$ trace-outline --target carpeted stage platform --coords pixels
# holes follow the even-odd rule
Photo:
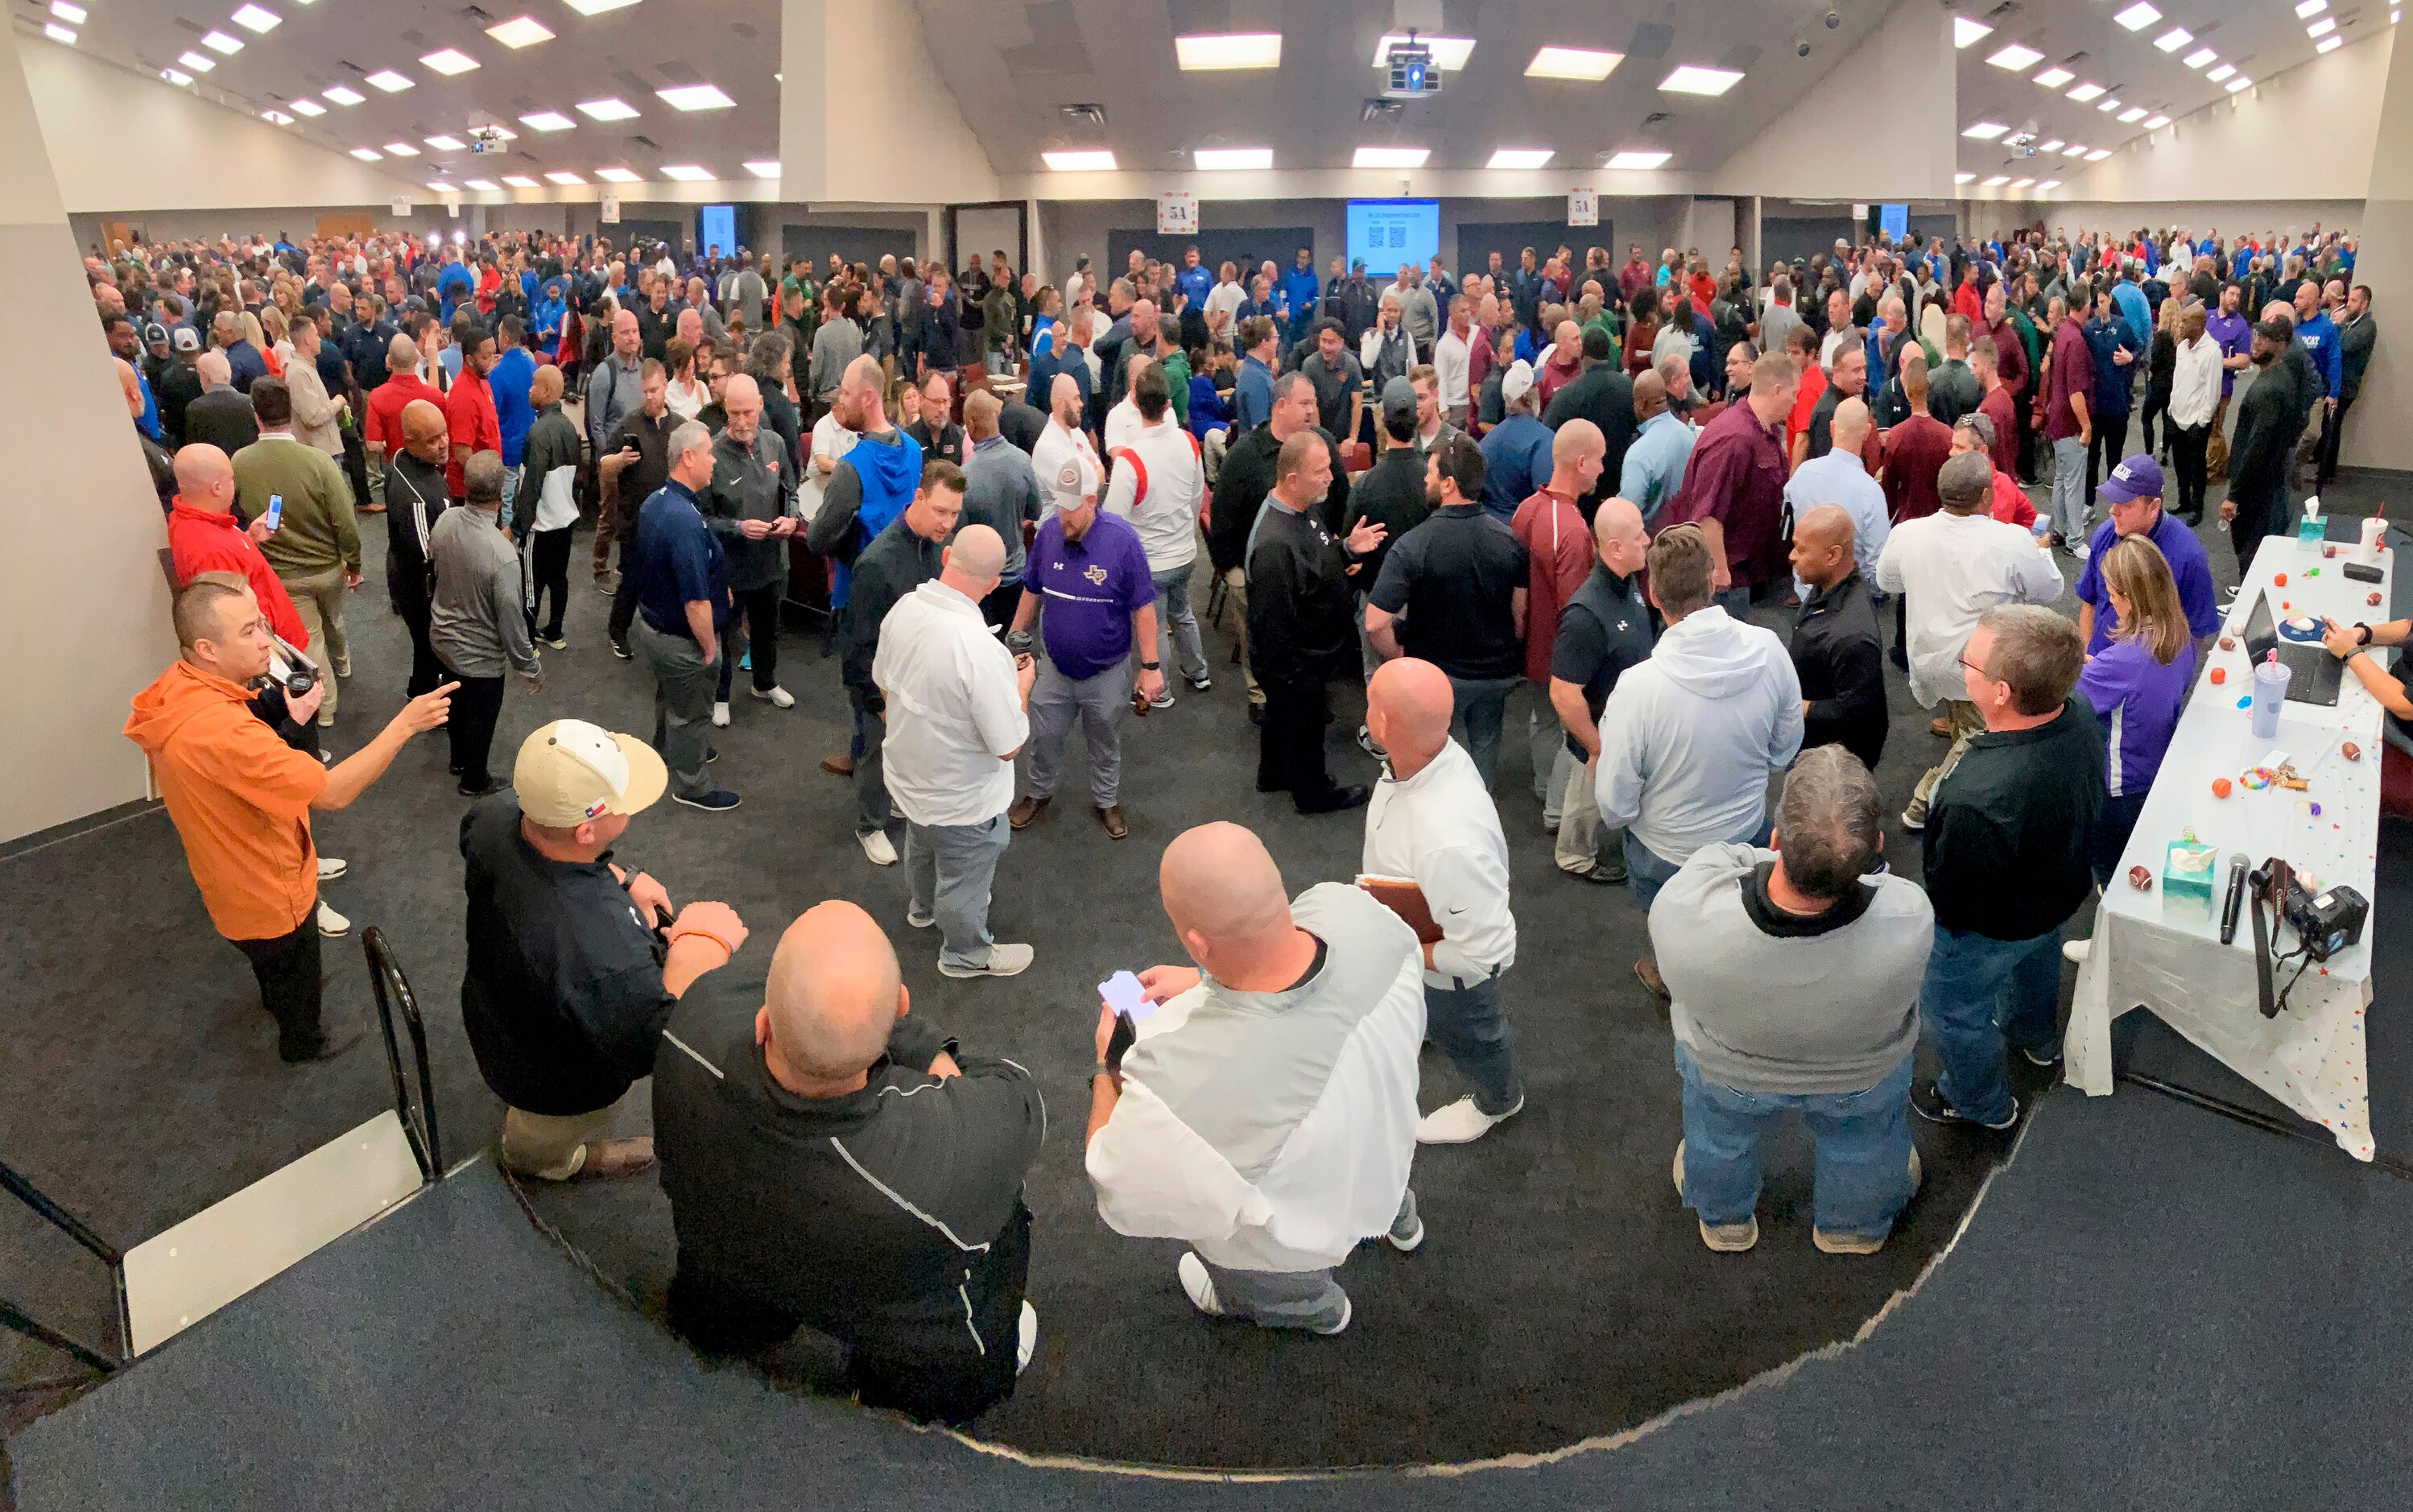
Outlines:
[[[757,931],[734,971],[760,973],[776,930],[820,897],[853,897],[892,927],[919,1011],[976,1045],[1009,1050],[1043,1077],[1055,1124],[1030,1181],[1041,1352],[1015,1396],[976,1425],[980,1439],[1031,1453],[1215,1470],[1434,1464],[1537,1452],[1629,1430],[1856,1334],[1949,1242],[2005,1142],[1918,1127],[1929,1183],[1880,1257],[1823,1257],[1809,1244],[1806,1153],[1797,1136],[1768,1185],[1756,1253],[1708,1254],[1666,1183],[1679,1118],[1665,1018],[1629,974],[1643,931],[1627,893],[1565,881],[1552,867],[1519,737],[1506,742],[1498,796],[1513,851],[1521,952],[1506,993],[1530,1087],[1528,1111],[1476,1146],[1419,1152],[1414,1179],[1433,1238],[1414,1257],[1367,1248],[1344,1270],[1358,1319],[1340,1340],[1284,1339],[1196,1318],[1172,1278],[1178,1246],[1120,1239],[1096,1219],[1077,1152],[1096,982],[1115,969],[1178,957],[1153,885],[1161,846],[1189,823],[1230,817],[1263,833],[1294,887],[1355,873],[1363,816],[1307,820],[1251,790],[1253,740],[1221,637],[1209,635],[1219,686],[1126,729],[1128,841],[1111,842],[1088,819],[1077,754],[1055,811],[1006,852],[994,915],[999,936],[1039,945],[1035,970],[1007,984],[939,978],[930,941],[902,927],[902,875],[870,867],[851,842],[848,787],[817,768],[845,739],[844,702],[810,631],[792,625],[781,650],[792,712],[739,697],[717,772],[747,803],[729,817],[665,807],[638,820],[619,857],[661,876],[675,898],[724,897]],[[143,1238],[340,1134],[387,1100],[382,1062],[372,1051],[299,1073],[277,1065],[242,960],[210,933],[165,816],[151,810],[0,859],[12,1029],[0,1151],[114,1238]],[[419,741],[360,805],[319,824],[322,849],[354,863],[329,900],[392,940],[429,1012],[440,1101],[456,1157],[491,1137],[496,1114],[459,1030],[459,812],[438,738]],[[2173,1250],[2221,1292],[2304,1307],[2257,1251],[2213,1214],[2268,1208],[2273,1164],[2318,1174],[2302,1232],[2401,1217],[2384,1179],[2317,1148],[2203,1170],[2202,1151],[2250,1135],[2124,1092],[2112,1111],[2057,1098],[2060,1154],[2106,1195],[2083,1211],[2036,1210],[2118,1250],[2134,1221],[2124,1180],[2163,1159],[2180,1191],[2244,1181],[2233,1199],[2204,1196],[2198,1242]],[[620,1370],[579,1355],[600,1332],[658,1362],[686,1352],[625,1310],[546,1344],[547,1378],[630,1405],[636,1419],[500,1390],[485,1475],[515,1475],[514,1460],[644,1454],[663,1463],[711,1444],[698,1486],[794,1435],[794,1420],[761,1418],[754,1375],[704,1371],[690,1432]],[[610,1286],[654,1313],[673,1260],[666,1203],[653,1179],[540,1191],[530,1200]],[[611,659],[582,552],[574,569],[570,652],[547,654],[544,693],[507,698],[498,751],[544,719],[572,713],[643,733],[651,695],[637,669]],[[12,1209],[0,1213],[0,1278],[35,1313],[105,1338],[106,1289],[81,1254]],[[381,594],[382,525],[370,520],[368,582],[351,611],[356,658],[333,745],[353,750],[398,705],[407,648]],[[368,1391],[407,1349],[438,1398],[497,1379],[457,1354],[482,1342],[366,1316],[307,1366]],[[2009,1225],[2001,1267],[1973,1275],[1963,1253],[1937,1276],[1974,1289],[1932,1309],[1974,1329],[2005,1281],[2073,1275],[2049,1250],[2089,1238]],[[2243,1084],[2139,1015],[2122,1023],[2124,1060],[2228,1096]],[[1947,1416],[1895,1450],[1918,1461],[1985,1452],[1979,1424],[2027,1436],[2033,1415],[2006,1386],[1998,1416]],[[1879,782],[1895,808],[1940,748],[1897,674],[1889,674],[1897,719]],[[2375,1011],[2371,1042],[2382,1150],[2409,1144],[2393,1016]],[[295,1425],[289,1440],[234,1434],[264,1489],[299,1455],[293,1486],[345,1472]],[[366,1010],[370,995],[356,941],[330,942],[330,1002]],[[466,1479],[415,1505],[612,1505],[534,1489],[466,1495]],[[422,1439],[396,1425],[386,1447],[476,1462],[441,1416]],[[0,1336],[0,1381],[54,1375],[56,1362]],[[1331,742],[1343,779],[1370,780],[1351,705]],[[87,1422],[187,1349],[183,1343],[60,1422]],[[859,1417],[815,1404],[771,1402],[859,1428],[871,1460],[904,1452]],[[333,1479],[286,1505],[367,1505],[388,1497]],[[1997,1388],[1973,1349],[1952,1386],[1965,1403]],[[2063,1404],[2110,1368],[2098,1350],[2050,1391]],[[1832,1424],[1791,1448],[1851,1465]],[[524,1220],[496,1204],[477,1231],[535,1240]],[[1458,1095],[1454,1075],[1429,1054],[1424,1105]],[[2169,1333],[2150,1314],[2118,1326],[2133,1346]],[[1892,829],[1894,863],[1917,875],[1916,839]],[[1916,1405],[1929,1380],[1880,1403],[1879,1419]],[[2383,845],[2383,919],[2403,851]],[[2147,1373],[2131,1386],[2185,1399],[2187,1386]],[[2217,574],[2233,581],[2225,537],[2206,529]],[[629,1133],[646,1125],[642,1085],[620,1120]],[[56,1400],[14,1394],[12,1422]],[[600,1484],[663,1484],[600,1472]]]

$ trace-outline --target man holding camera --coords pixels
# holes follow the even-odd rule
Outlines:
[[[274,643],[266,615],[249,587],[229,573],[209,572],[180,589],[172,610],[181,659],[135,698],[124,733],[144,750],[214,926],[251,960],[265,1009],[279,1025],[279,1054],[289,1064],[332,1059],[361,1040],[364,1026],[356,1020],[330,1033],[321,1015],[321,948],[316,904],[320,873],[309,822],[310,811],[345,808],[383,774],[409,737],[446,721],[452,684],[411,701],[369,744],[332,768],[281,738],[255,704],[256,686],[269,672]],[[284,700],[287,718],[300,725],[317,712],[325,684]]]

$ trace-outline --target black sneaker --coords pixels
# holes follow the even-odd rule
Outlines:
[[[724,812],[739,807],[741,801],[737,794],[724,790],[717,790],[693,796],[674,794],[674,802],[709,812]]]
[[[1364,785],[1336,786],[1321,797],[1297,800],[1295,807],[1302,815],[1314,815],[1348,810],[1364,805],[1369,799],[1369,790]]]
[[[614,640],[611,643],[613,654],[616,659],[626,660],[632,660],[632,653],[625,641]]]
[[[2049,1069],[2060,1063],[2063,1057],[2058,1046],[2049,1051],[2041,1052],[2022,1045],[2018,1051],[2028,1063],[2040,1069]]]
[[[720,759],[720,754],[716,748],[708,747],[703,759],[706,765],[716,763]]]
[[[484,782],[477,784],[462,781],[455,789],[460,795],[475,798],[489,795],[500,790],[501,783],[490,776]]]
[[[1933,1080],[1915,1083],[1909,1097],[1912,1111],[1928,1121],[1943,1125],[1963,1125],[1999,1132],[2007,1131],[2016,1125],[2019,1114],[2018,1100],[2013,1096],[2009,1114],[1999,1123],[1989,1123],[1971,1119],[1951,1105],[1944,1097]]]

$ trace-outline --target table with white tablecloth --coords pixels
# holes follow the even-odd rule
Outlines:
[[[2371,999],[2369,941],[2377,924],[2375,887],[2384,710],[2348,671],[2334,708],[2287,702],[2274,739],[2254,739],[2245,707],[2253,682],[2242,631],[2258,596],[2270,588],[2275,613],[2376,622],[2391,603],[2394,554],[2382,552],[2378,585],[2348,578],[2342,570],[2357,549],[2341,541],[2334,558],[2288,536],[2265,541],[2221,629],[2237,646],[2210,650],[2133,835],[2096,912],[2092,950],[2080,970],[2064,1049],[2068,1081],[2092,1096],[2112,1091],[2110,1026],[2114,1016],[2142,1006],[2284,1105],[2329,1129],[2344,1150],[2367,1162],[2375,1153],[2368,1115],[2365,1016]],[[2361,942],[2305,971],[2274,1018],[2261,1015],[2250,916],[2242,916],[2233,942],[2220,943],[2218,913],[2233,852],[2258,867],[2273,855],[2323,884],[2350,884],[2375,904]],[[2167,847],[2189,829],[2218,852],[2209,915],[2169,899],[2163,879]],[[2247,788],[2241,776],[2282,752],[2310,789]],[[2153,887],[2138,891],[2125,878],[2136,865],[2152,874]],[[2273,921],[2273,934],[2292,948],[2294,936]],[[2226,778],[2230,795],[2215,797],[2213,780]],[[2278,970],[2279,987],[2296,969],[2293,962]],[[2360,748],[2359,761],[2343,754],[2347,742]]]

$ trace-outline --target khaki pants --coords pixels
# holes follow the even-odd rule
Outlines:
[[[1554,859],[1560,869],[1580,875],[1589,874],[1603,865],[1604,852],[1609,857],[1613,874],[1622,867],[1622,831],[1601,832],[1601,817],[1597,803],[1595,763],[1568,759],[1568,776],[1561,799],[1559,826],[1554,844]]]
[[[1265,695],[1249,666],[1246,620],[1248,604],[1248,590],[1244,569],[1235,568],[1224,572],[1222,581],[1226,590],[1225,602],[1235,617],[1236,650],[1242,671],[1248,702],[1258,706],[1264,706]]]
[[[617,526],[616,484],[599,484],[599,500],[595,525],[593,554],[593,572],[598,580],[604,579],[610,571],[611,551]]]
[[[1952,741],[1944,758],[1919,779],[1907,811],[1923,822],[1928,813],[1934,787],[1957,763],[1965,751],[1971,739],[1985,729],[1977,706],[1966,700],[1944,700],[1943,711],[1951,722]]]
[[[338,670],[347,676],[351,669],[343,616],[346,598],[345,570],[339,566],[321,572],[299,576],[279,576],[309,637],[308,652],[325,690],[320,709],[320,723],[331,723],[339,700]]]
[[[588,1144],[600,1143],[608,1130],[614,1109],[609,1107],[573,1116],[542,1116],[506,1106],[500,1142],[500,1158],[506,1168],[517,1174],[550,1180],[566,1180],[584,1167]]]

